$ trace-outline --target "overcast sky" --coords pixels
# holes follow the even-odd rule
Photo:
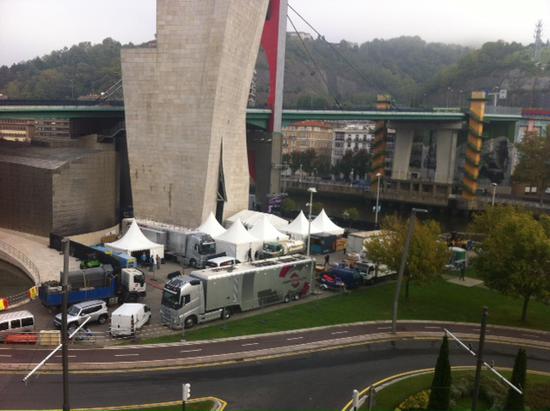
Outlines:
[[[305,17],[330,41],[336,42],[342,39],[360,43],[376,38],[387,39],[402,35],[418,35],[428,41],[448,42],[473,45],[500,39],[521,42],[525,44],[532,42],[535,23],[540,19],[549,27],[542,32],[544,40],[550,36],[550,0],[329,0],[289,0],[291,5]],[[23,61],[83,41],[100,42],[103,38],[111,37],[123,43],[131,42],[138,43],[153,39],[155,30],[155,0],[0,0],[0,65]],[[300,30],[309,31],[290,10],[290,15]],[[472,17],[475,10],[477,16]]]

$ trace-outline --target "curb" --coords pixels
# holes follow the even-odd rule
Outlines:
[[[426,368],[424,369],[414,370],[400,373],[387,377],[372,384],[366,387],[359,392],[359,398],[365,397],[371,388],[376,388],[383,389],[393,384],[405,379],[434,372],[434,368]],[[454,371],[469,370],[475,370],[476,366],[454,366],[450,369]],[[527,370],[527,373],[538,375],[550,376],[550,372],[531,370]],[[353,400],[350,400],[340,411],[352,411]],[[505,367],[497,367],[498,370],[511,372],[513,368]]]
[[[105,407],[83,408],[78,408],[72,410],[74,411],[104,411],[133,410],[147,408],[157,408],[182,405],[182,401],[170,401],[172,402],[153,403],[149,404],[133,405],[121,406]],[[212,411],[224,411],[227,406],[227,402],[219,398],[212,396],[207,397],[201,397],[192,399],[187,401],[187,404],[205,401],[213,401],[215,406],[209,410]],[[42,411],[61,411],[58,409],[43,409]],[[8,410],[11,411],[30,411],[30,410]],[[31,410],[34,411],[38,410]]]

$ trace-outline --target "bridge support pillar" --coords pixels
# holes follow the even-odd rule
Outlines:
[[[436,145],[437,149],[436,154],[436,159],[435,182],[440,183],[452,184],[454,176],[456,157],[457,131],[452,129],[441,129],[436,131]]]
[[[403,127],[401,128],[396,128],[394,148],[394,152],[392,174],[392,179],[397,180],[409,180],[409,166],[411,153],[414,134],[414,128]]]
[[[462,196],[465,201],[470,201],[475,199],[478,186],[477,180],[479,176],[479,172],[483,142],[483,119],[485,114],[486,96],[485,92],[472,92],[470,107],[469,119],[468,136],[466,152],[466,160],[464,170],[464,179]]]
[[[379,173],[383,176],[385,175],[386,148],[387,138],[387,120],[380,120],[376,122],[375,131],[375,136],[373,148],[372,172],[371,181],[375,181],[377,179],[376,174]],[[377,104],[376,106],[377,110],[386,111],[391,108],[391,97],[388,95],[377,95]]]

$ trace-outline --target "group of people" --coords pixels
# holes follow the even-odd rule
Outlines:
[[[161,261],[161,260],[160,256],[156,255],[151,255],[147,256],[147,255],[144,251],[140,257],[141,261],[141,265],[144,267],[149,267],[149,271],[153,271],[156,269],[160,269]]]

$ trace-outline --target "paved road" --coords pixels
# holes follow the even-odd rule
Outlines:
[[[90,368],[90,364],[113,364],[109,367],[115,369],[125,366],[135,367],[137,363],[143,362],[143,368],[148,367],[147,361],[169,360],[164,364],[193,364],[197,362],[211,362],[257,355],[269,355],[282,350],[294,352],[307,348],[317,348],[327,345],[347,344],[391,338],[391,324],[387,322],[373,322],[336,326],[292,332],[203,342],[176,344],[168,344],[164,346],[140,346],[97,349],[70,349],[70,361],[75,367]],[[455,334],[476,336],[479,332],[479,326],[474,324],[423,322],[399,322],[398,332],[403,336],[431,336],[437,338],[443,334],[443,328],[448,328]],[[487,334],[489,340],[506,340],[513,339],[525,345],[544,344],[550,349],[550,333],[531,330],[489,326]],[[6,369],[9,364],[35,364],[50,351],[43,349],[2,347],[0,351],[0,369]],[[60,355],[52,359],[51,364],[60,364]]]
[[[339,350],[327,351],[288,358],[212,368],[201,368],[163,371],[133,372],[114,374],[80,374],[71,376],[71,398],[73,407],[81,407],[135,404],[177,400],[181,394],[181,382],[192,382],[192,396],[215,395],[228,401],[230,410],[271,409],[291,410],[306,409],[340,409],[349,399],[353,388],[361,388],[383,378],[399,372],[434,366],[439,344],[422,341],[404,341],[394,344],[384,343]],[[0,409],[23,408],[32,409],[61,407],[61,375],[39,375],[26,386],[21,382],[21,375],[0,375]],[[516,348],[508,346],[487,344],[486,359],[502,367],[512,367]],[[531,370],[550,371],[550,352],[529,349],[528,365]],[[451,365],[473,365],[473,358],[451,344]]]

